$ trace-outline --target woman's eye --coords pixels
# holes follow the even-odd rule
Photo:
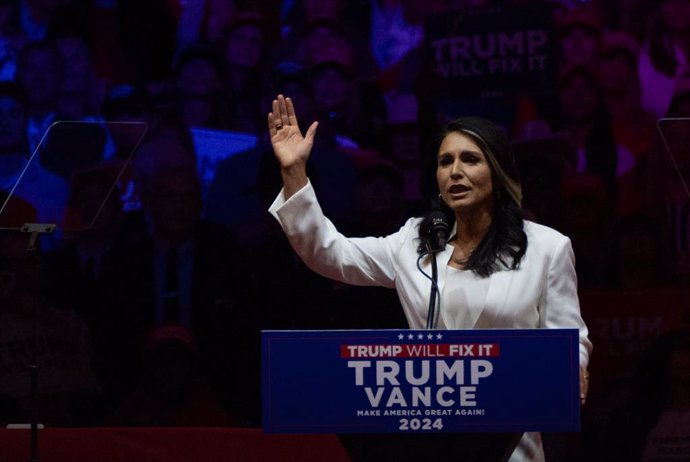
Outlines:
[[[452,159],[448,157],[443,157],[439,159],[439,165],[444,165],[442,166],[448,165],[452,163]]]

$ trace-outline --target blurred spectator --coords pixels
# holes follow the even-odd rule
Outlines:
[[[205,22],[202,27],[203,29],[203,34],[202,38],[209,42],[213,42],[222,38],[224,32],[234,19],[237,13],[237,2],[233,0],[206,0],[206,12],[204,18]],[[200,3],[198,1],[194,3]]]
[[[282,187],[282,183],[276,159],[268,145],[264,144],[263,151],[257,152],[259,159],[255,193],[261,207],[264,232],[259,246],[255,245],[251,252],[253,258],[249,259],[249,273],[254,279],[254,286],[260,296],[254,297],[256,301],[256,310],[260,318],[260,324],[263,329],[325,329],[334,327],[331,307],[333,288],[332,281],[318,275],[304,265],[292,248],[280,225],[266,212]],[[335,195],[339,187],[344,195],[352,195],[351,189],[343,188],[335,171],[326,172],[318,171],[313,164],[308,167],[310,181],[327,180],[321,183],[321,189]],[[322,160],[331,156],[341,161],[344,157],[341,153],[323,147],[319,148]],[[337,214],[338,219],[344,219],[349,214]],[[334,211],[333,204],[332,198],[328,208]]]
[[[378,66],[373,56],[369,42],[370,36],[371,8],[370,2],[361,0],[295,0],[286,14],[281,41],[276,45],[273,55],[273,61],[297,60],[307,67],[311,65],[310,55],[313,48],[324,47],[341,46],[346,42],[353,52],[355,75],[357,80],[369,81],[374,78],[378,70]]]
[[[64,72],[64,65],[60,51],[52,42],[43,41],[30,43],[22,49],[18,61],[17,80],[26,90],[28,98],[28,121],[29,147],[31,154],[33,152],[52,123],[62,118],[59,112],[59,102],[62,91]]]
[[[125,212],[141,209],[141,200],[133,176],[133,169],[134,157],[141,142],[148,136],[155,137],[159,127],[159,120],[154,114],[151,97],[147,89],[141,85],[121,84],[112,86],[105,95],[101,108],[101,112],[105,120],[103,125],[107,132],[109,145],[106,154],[106,158],[117,172],[124,170],[118,180],[117,186],[121,194],[120,201]]]
[[[610,286],[610,263],[611,231],[613,219],[613,204],[601,176],[589,174],[576,174],[564,177],[562,185],[563,205],[562,212],[564,221],[562,230],[571,240],[577,263],[576,268],[579,289],[594,288],[601,288]]]
[[[686,329],[678,329],[661,335],[649,344],[641,356],[632,382],[629,397],[613,414],[606,428],[606,432],[597,450],[602,456],[600,460],[653,461],[665,460],[672,461],[688,460],[690,456],[690,413],[689,409],[690,397],[690,332]]]
[[[136,194],[142,197],[148,194],[157,175],[166,169],[182,167],[192,169],[196,167],[196,157],[192,140],[190,133],[185,128],[179,129],[172,128],[162,129],[148,137],[139,147],[133,160],[132,175]]]
[[[622,146],[633,155],[636,159],[648,153],[654,140],[655,132],[655,120],[652,114],[642,109],[639,78],[637,71],[637,61],[639,53],[639,47],[634,39],[628,34],[624,32],[605,32],[602,37],[599,52],[598,74],[602,91],[612,118],[614,137],[618,145]]]
[[[424,36],[424,25],[419,22],[423,16],[418,14],[411,7],[421,2],[397,2],[374,0],[372,4],[371,47],[375,58],[381,69],[386,69],[401,61],[408,52],[422,45]]]
[[[522,204],[523,212],[531,220],[554,228],[562,232],[564,220],[561,187],[562,179],[567,169],[566,160],[574,157],[574,148],[566,137],[561,135],[531,140],[526,140],[513,143],[513,148],[521,179],[523,197]]]
[[[103,386],[107,386],[111,405],[115,405],[132,391],[145,366],[140,360],[146,340],[154,328],[165,325],[179,325],[190,330],[199,348],[199,364],[225,408],[247,421],[254,421],[258,412],[258,335],[252,313],[245,305],[248,287],[246,269],[240,266],[242,255],[233,235],[225,228],[200,219],[201,201],[200,184],[194,169],[181,165],[156,170],[143,194],[145,215],[130,214],[112,249],[103,258],[103,310],[94,331],[98,333],[97,364]]]
[[[18,3],[13,0],[5,0],[0,2],[0,81],[9,80],[13,80],[15,76],[17,56],[22,47],[26,44],[27,38],[19,26],[17,19],[18,15]]]
[[[237,426],[242,422],[224,410],[211,389],[201,363],[198,346],[190,331],[178,326],[166,326],[154,330],[146,341],[143,352],[143,365],[138,382],[106,424],[120,426],[184,426],[220,427]]]
[[[401,171],[392,163],[373,155],[360,159],[354,194],[354,208],[350,220],[341,227],[343,233],[349,236],[386,236],[398,230],[407,218],[406,203],[404,195],[404,182]],[[325,307],[328,307],[328,327],[335,329],[361,329],[408,328],[407,322],[402,314],[399,299],[394,290],[378,287],[352,286],[331,281],[332,289]]]
[[[104,90],[104,82],[97,80],[92,64],[89,47],[85,39],[77,36],[62,36],[55,41],[60,51],[64,65],[61,93],[58,112],[68,120],[74,120],[93,119],[98,115]]]
[[[155,115],[151,96],[145,86],[130,84],[119,84],[109,88],[101,105],[100,112],[105,120],[105,126],[108,130],[110,139],[113,145],[109,158],[123,162],[128,160],[145,132],[153,137],[158,131],[158,121]]]
[[[52,21],[60,7],[65,5],[71,0],[19,0],[19,23],[23,31],[31,42],[45,39]]]
[[[58,308],[73,310],[91,326],[99,312],[95,306],[100,298],[101,288],[99,284],[101,272],[103,256],[112,246],[114,237],[121,227],[124,218],[117,188],[112,190],[118,170],[111,171],[107,169],[92,169],[75,173],[72,179],[69,201],[69,218],[65,226],[60,248],[45,255],[45,263],[48,272],[52,275],[45,283],[48,300]]]
[[[32,160],[29,152],[26,128],[28,117],[28,96],[21,86],[13,82],[0,82],[0,189],[8,193],[17,185],[12,194],[31,204],[36,210],[36,220],[41,223],[50,223],[55,224],[63,222],[68,193],[68,187],[65,179],[45,169],[37,157]],[[9,217],[7,222],[13,227],[24,225]]]
[[[576,151],[577,159],[567,159],[573,170],[579,173],[591,173],[599,176],[606,186],[611,200],[616,200],[618,187],[617,178],[635,166],[635,158],[624,147],[617,145],[612,128],[612,121],[597,80],[594,74],[586,66],[577,65],[564,68],[559,79],[558,96],[559,114],[552,123],[553,128],[564,130]]]
[[[578,65],[586,66],[593,70],[597,65],[599,40],[602,32],[602,26],[600,18],[589,8],[583,7],[574,9],[566,13],[558,19],[556,24],[559,35],[561,58],[562,64],[567,66]]]
[[[690,0],[652,0],[643,2],[644,7],[641,13],[648,19],[639,61],[639,71],[642,93],[642,106],[660,119],[667,113],[674,95],[680,93],[690,91]]]
[[[198,44],[184,49],[178,57],[175,67],[177,94],[177,106],[178,116],[183,126],[188,127],[224,128],[229,125],[229,117],[227,109],[227,97],[222,90],[222,85],[223,76],[221,58],[212,48]]]
[[[224,60],[225,80],[224,84],[231,113],[229,121],[229,128],[236,131],[251,133],[262,133],[265,125],[265,115],[259,107],[262,81],[261,74],[264,70],[267,45],[264,19],[257,12],[247,11],[238,14],[233,22],[226,28],[220,42]]]
[[[614,287],[624,289],[647,289],[668,286],[671,280],[670,267],[664,239],[662,226],[652,218],[641,214],[633,214],[622,217],[616,224],[613,233],[612,283]]]
[[[404,188],[404,182],[401,171],[392,163],[376,156],[371,156],[362,160],[357,172],[357,181],[355,186],[354,207],[352,215],[354,219],[350,223],[345,225],[344,234],[355,237],[360,236],[385,236],[398,230],[406,217],[406,205],[403,192]]]
[[[642,158],[637,167],[621,184],[621,195],[618,208],[622,212],[642,212],[650,215],[664,225],[665,239],[669,244],[674,266],[674,282],[684,287],[690,287],[690,193],[688,189],[690,182],[690,152],[688,148],[690,132],[688,120],[690,116],[690,93],[676,95],[668,114],[669,120],[662,120],[659,124],[659,135],[649,155]]]
[[[213,42],[219,39],[223,31],[234,17],[236,9],[236,2],[232,0],[191,0],[180,4],[180,12],[177,27],[177,49],[181,50],[193,43],[200,42]]]
[[[269,234],[268,225],[273,223],[267,219],[267,207],[260,201],[259,186],[259,177],[260,167],[264,153],[268,149],[266,135],[262,133],[256,148],[229,156],[218,164],[206,198],[204,214],[205,218],[229,227],[236,232],[239,240],[249,247],[261,247]],[[299,64],[295,62],[280,63],[269,73],[261,103],[262,107],[270,107],[272,99],[279,93],[292,96],[296,105],[305,115],[305,120],[314,120],[314,111],[312,104],[311,83],[307,71]]]
[[[381,151],[388,145],[384,137],[385,107],[380,95],[371,89],[358,85],[355,79],[352,56],[349,47],[340,47],[322,48],[314,51],[312,57],[311,75],[314,106],[318,118],[322,125],[321,130],[333,138],[337,146],[343,150],[366,148]]]

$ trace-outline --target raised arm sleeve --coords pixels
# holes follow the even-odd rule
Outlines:
[[[308,267],[323,276],[354,285],[382,286],[390,288],[395,288],[398,263],[397,256],[406,239],[410,238],[413,221],[409,221],[400,231],[386,237],[348,238],[339,233],[331,221],[324,216],[316,198],[312,185],[308,184],[285,201],[282,190],[268,211],[279,221],[293,248]]]

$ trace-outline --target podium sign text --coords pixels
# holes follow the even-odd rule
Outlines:
[[[263,428],[268,433],[355,433],[454,432],[578,431],[580,417],[578,332],[574,329],[536,329],[532,330],[403,330],[262,331]]]

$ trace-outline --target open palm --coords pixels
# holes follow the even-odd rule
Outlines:
[[[277,99],[273,100],[272,107],[272,111],[268,115],[268,125],[271,141],[275,155],[279,162],[282,168],[287,169],[301,164],[305,165],[313,145],[314,137],[318,123],[314,121],[303,137],[299,127],[293,104],[290,98],[286,98],[282,95],[278,95]]]

